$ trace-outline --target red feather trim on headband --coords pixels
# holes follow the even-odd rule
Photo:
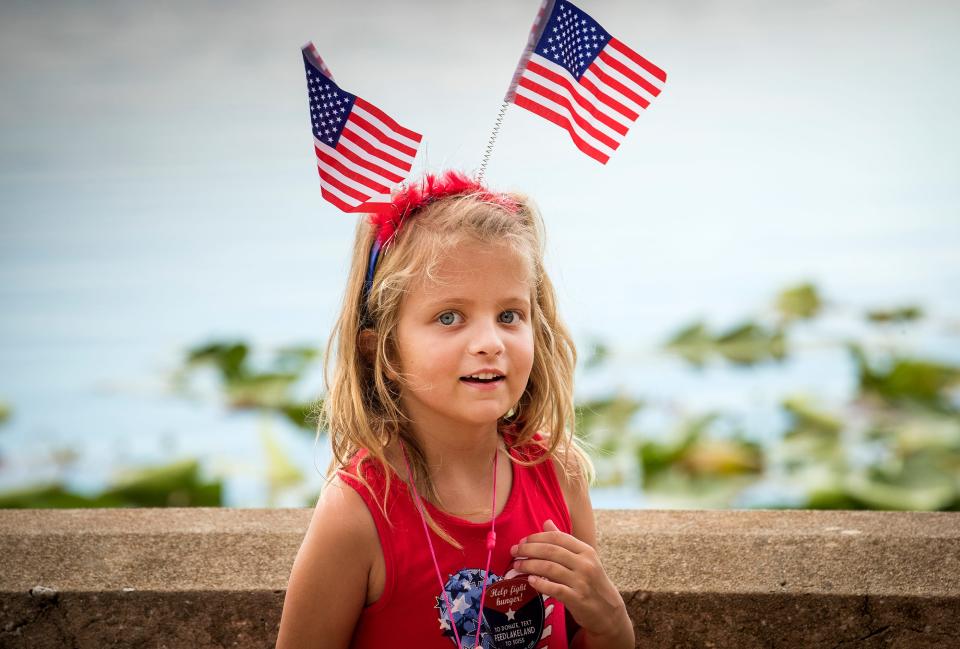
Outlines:
[[[393,196],[391,203],[371,215],[370,222],[377,230],[377,239],[381,247],[387,242],[411,215],[431,203],[444,197],[460,195],[476,195],[482,200],[496,204],[515,214],[520,208],[517,202],[505,195],[491,192],[478,181],[459,171],[450,170],[438,175],[427,173],[421,182],[413,184],[401,190]]]

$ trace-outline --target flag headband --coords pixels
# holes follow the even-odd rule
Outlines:
[[[469,177],[465,173],[453,170],[438,174],[427,173],[419,183],[401,187],[394,195],[391,201],[370,215],[369,222],[376,232],[370,253],[363,293],[361,327],[371,326],[372,322],[366,308],[367,301],[371,291],[377,263],[381,253],[392,241],[402,226],[412,217],[429,205],[443,198],[454,196],[473,196],[484,202],[496,205],[513,214],[519,213],[521,207],[516,200],[505,194],[490,191],[480,180]]]

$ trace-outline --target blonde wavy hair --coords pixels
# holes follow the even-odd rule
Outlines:
[[[559,317],[553,285],[544,268],[545,231],[542,217],[531,200],[524,195],[509,193],[500,195],[520,207],[515,213],[480,192],[443,197],[412,213],[381,253],[366,306],[362,304],[370,251],[377,232],[368,219],[361,219],[356,227],[352,258],[341,311],[328,341],[323,373],[327,394],[319,414],[318,434],[329,430],[333,458],[327,472],[328,481],[347,467],[356,453],[364,448],[367,452],[353,477],[366,487],[388,520],[386,501],[392,473],[384,450],[396,440],[403,445],[409,458],[415,486],[424,498],[438,504],[438,496],[430,477],[424,455],[401,405],[401,375],[396,334],[403,297],[417,281],[432,277],[445,253],[465,242],[507,246],[527,262],[531,284],[531,321],[534,337],[534,360],[527,386],[518,403],[498,420],[498,433],[509,433],[516,448],[534,444],[544,451],[529,461],[510,456],[512,461],[527,467],[556,457],[570,479],[590,483],[593,479],[593,466],[576,435],[573,383],[577,354],[572,337]],[[381,500],[364,476],[363,463],[374,462],[386,479],[386,489]],[[429,527],[454,547],[462,547],[425,511]],[[371,324],[366,348],[361,338],[364,315]]]

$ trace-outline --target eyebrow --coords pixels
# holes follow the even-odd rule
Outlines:
[[[447,298],[443,298],[430,302],[426,308],[436,308],[447,305],[457,305],[472,306],[476,303],[470,299],[459,297],[451,297]],[[530,304],[529,297],[512,296],[496,300],[499,305],[521,305],[529,308]]]

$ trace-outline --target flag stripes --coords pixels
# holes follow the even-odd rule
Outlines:
[[[391,188],[405,179],[415,160],[422,136],[411,129],[402,126],[382,110],[369,102],[343,90],[336,85],[312,44],[308,43],[302,50],[306,70],[315,153],[323,198],[342,210],[349,212],[373,211],[390,201]]]
[[[565,0],[555,2],[545,23],[536,22],[530,39],[537,42],[524,54],[506,99],[542,117],[566,130],[575,144],[582,152],[604,164],[618,148],[635,120],[661,92],[667,76],[664,71],[611,35],[580,9]]]

